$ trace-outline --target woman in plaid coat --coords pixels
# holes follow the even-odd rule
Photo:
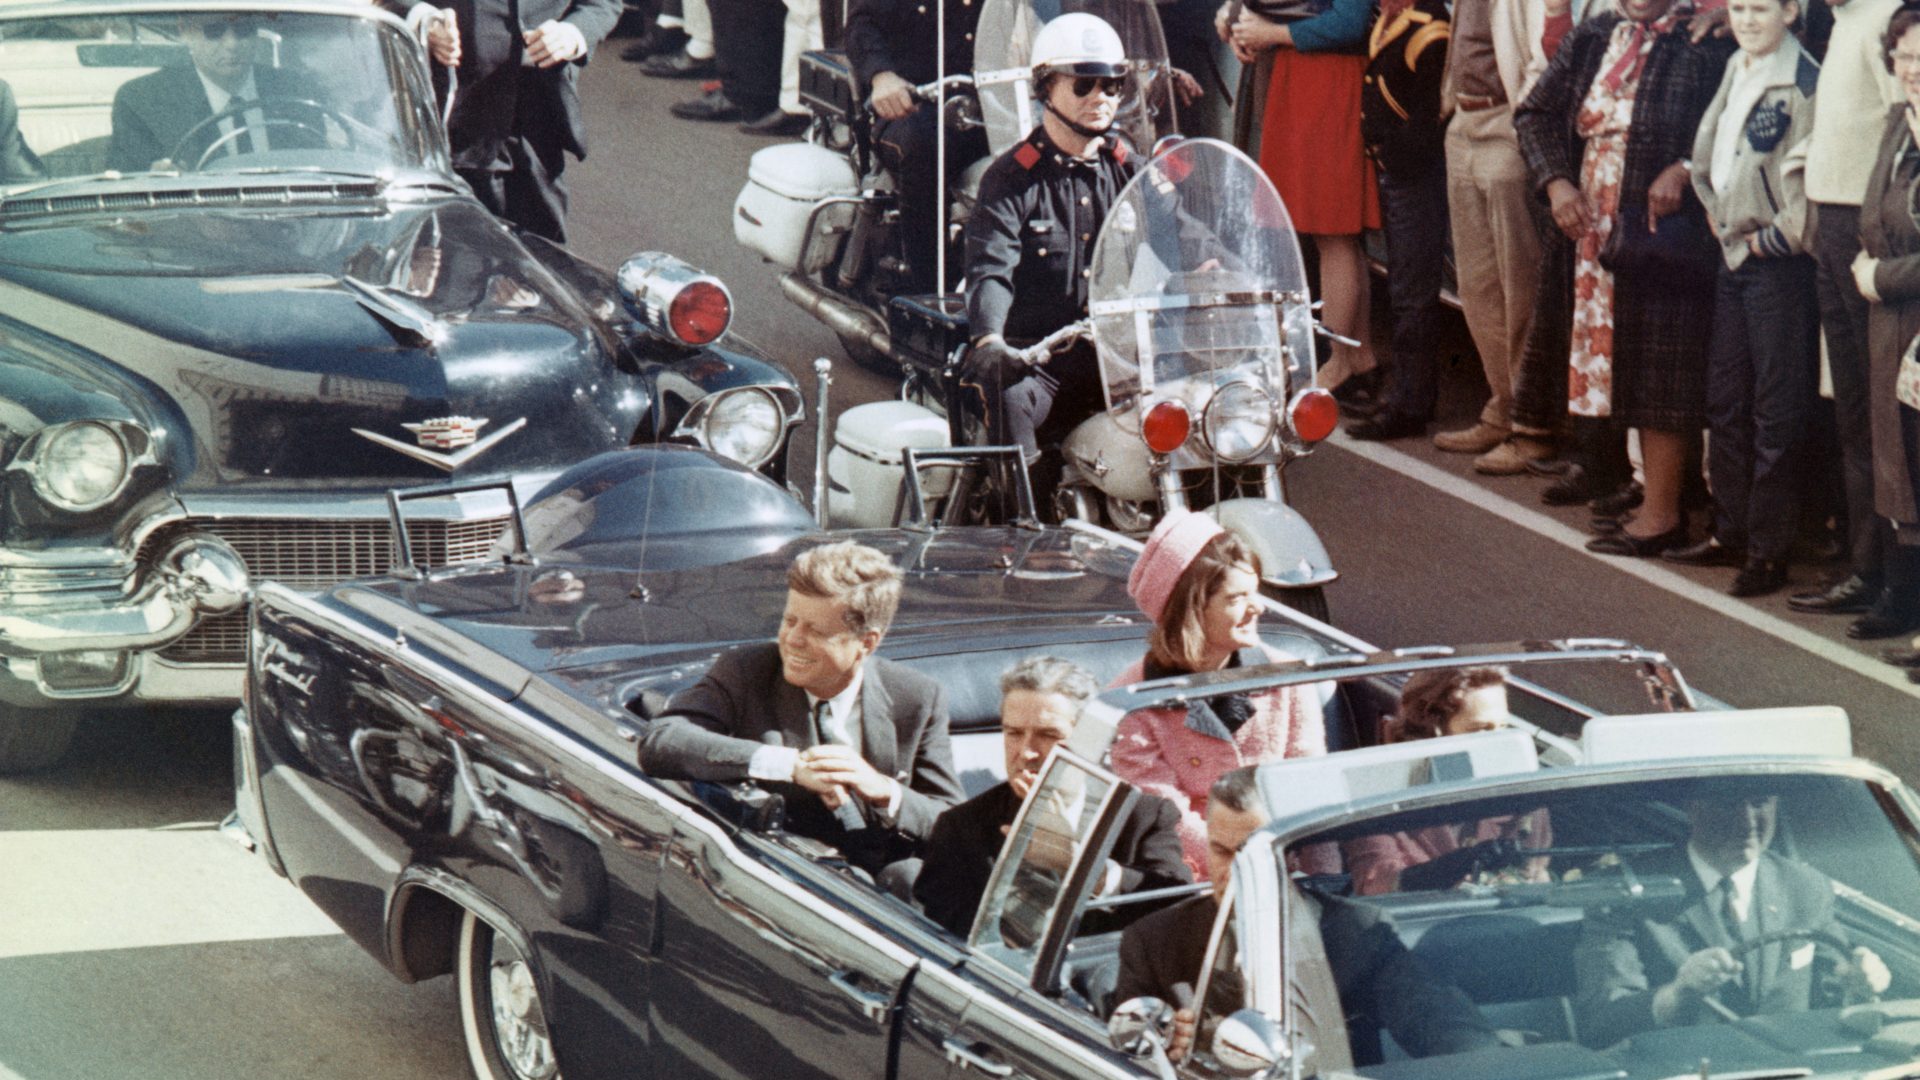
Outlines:
[[[1550,254],[1547,281],[1563,283],[1542,290],[1536,311],[1537,330],[1529,349],[1520,409],[1549,424],[1565,413],[1640,431],[1647,475],[1645,501],[1639,516],[1616,536],[1597,538],[1588,547],[1602,553],[1645,557],[1685,543],[1686,523],[1679,504],[1689,447],[1704,425],[1706,358],[1718,250],[1704,212],[1688,185],[1687,162],[1700,120],[1715,96],[1733,44],[1721,38],[1690,41],[1690,8],[1667,0],[1621,0],[1622,13],[1596,14],[1571,32],[1515,117],[1516,130],[1536,188],[1552,204],[1554,221],[1567,239]],[[1622,222],[1643,231],[1657,218],[1680,215],[1655,235],[1610,237]],[[1532,347],[1563,328],[1567,354]],[[1627,253],[1639,256],[1631,264],[1611,258],[1614,246]],[[1648,252],[1664,257],[1658,270],[1645,266]]]

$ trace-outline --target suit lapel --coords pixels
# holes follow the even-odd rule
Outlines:
[[[786,746],[798,749],[814,746],[819,740],[818,732],[814,730],[810,706],[805,691],[785,680],[776,661],[772,678],[775,687],[773,705],[773,726],[782,732]]]
[[[1750,919],[1754,920],[1755,935],[1762,936],[1783,928],[1783,914],[1780,908],[1783,887],[1776,868],[1764,854],[1759,863],[1750,904]],[[1757,1007],[1771,986],[1775,985],[1783,946],[1783,942],[1772,942],[1745,959],[1753,973],[1747,983],[1750,995]]]
[[[884,683],[881,668],[872,658],[866,661],[861,696],[862,754],[877,771],[887,776],[896,776],[899,754],[899,736],[895,728],[891,705],[891,695]]]

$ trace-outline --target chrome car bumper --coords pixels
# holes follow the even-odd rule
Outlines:
[[[85,699],[123,694],[140,673],[136,655],[164,647],[185,635],[200,618],[237,612],[246,601],[250,585],[246,563],[230,545],[214,536],[191,531],[171,539],[144,575],[130,574],[118,559],[90,566],[70,558],[52,567],[17,558],[0,567],[0,660],[13,680],[32,686],[37,697],[51,699]],[[113,573],[122,573],[117,589],[109,585]]]

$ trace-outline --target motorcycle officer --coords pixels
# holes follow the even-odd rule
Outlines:
[[[922,108],[910,94],[913,87],[939,78],[940,6],[932,0],[854,0],[845,29],[845,47],[859,82],[868,88],[875,117],[874,144],[882,163],[895,177],[904,252],[911,272],[909,292],[945,291],[946,284],[935,282],[937,246],[945,241],[944,208],[937,206],[938,119],[933,108]],[[972,71],[975,30],[983,0],[951,0],[946,4],[944,75]],[[946,173],[950,185],[967,167],[987,154],[986,135],[980,128],[947,132]]]
[[[1086,315],[1093,245],[1108,211],[1140,165],[1140,159],[1112,127],[1130,72],[1121,38],[1107,22],[1089,13],[1069,13],[1051,21],[1034,37],[1033,90],[1044,109],[1042,121],[1028,137],[994,161],[985,174],[966,233],[967,310],[974,341],[962,368],[962,381],[983,388],[995,441],[1019,443],[1028,463],[1036,505],[1049,514],[1063,466],[1056,444],[1079,423],[1100,410],[1103,398],[1097,355],[1087,339],[1031,368],[1017,350]]]

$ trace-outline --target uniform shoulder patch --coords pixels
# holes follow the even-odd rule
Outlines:
[[[1796,87],[1803,96],[1812,97],[1815,93],[1820,69],[1820,65],[1809,55],[1803,51],[1798,60],[1795,76]]]
[[[1129,157],[1129,150],[1124,139],[1117,137],[1113,141],[1111,153],[1115,162],[1124,164]]]
[[[1024,169],[1030,169],[1041,159],[1042,153],[1030,142],[1024,142],[1014,151],[1013,158]]]

